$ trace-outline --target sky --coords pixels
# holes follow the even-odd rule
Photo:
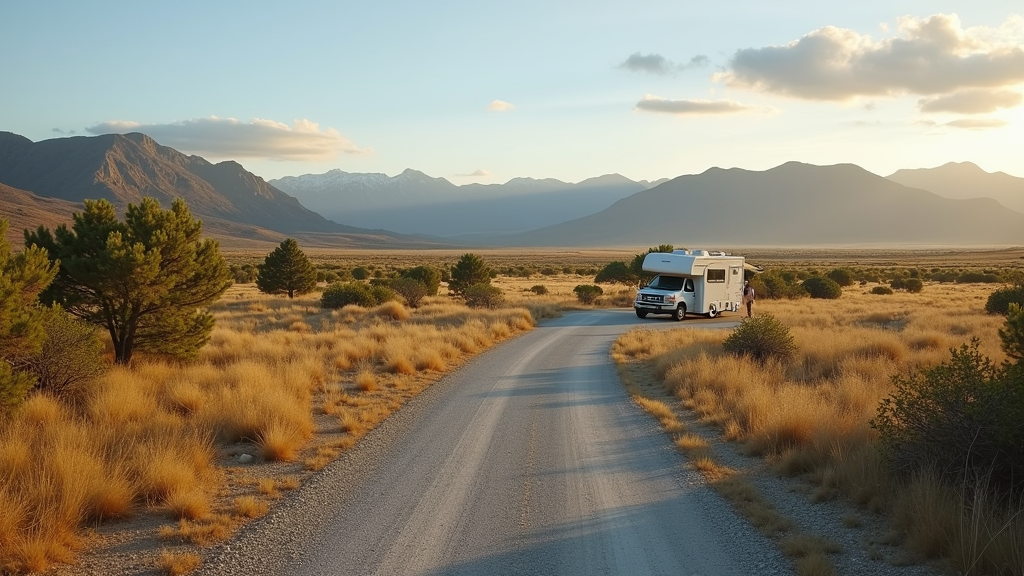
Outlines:
[[[866,0],[842,3],[813,0],[691,2],[642,0],[392,1],[222,1],[0,0],[0,128],[34,140],[142,131],[161,144],[214,161],[235,160],[264,179],[329,171],[399,173],[409,167],[459,184],[504,182],[515,177],[556,178],[570,183],[608,173],[649,180],[702,172],[713,167],[765,170],[791,160],[821,165],[853,163],[879,174],[965,161],[1024,178],[1024,4],[1019,0]]]

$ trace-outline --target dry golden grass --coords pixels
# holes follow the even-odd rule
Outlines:
[[[929,285],[919,294],[899,293],[885,297],[869,294],[869,287],[848,287],[840,300],[757,301],[755,313],[768,311],[790,327],[798,348],[797,359],[786,365],[764,365],[722,354],[721,342],[727,334],[683,329],[666,332],[635,330],[623,335],[612,349],[618,362],[643,361],[685,407],[695,412],[703,421],[719,427],[726,438],[740,442],[749,453],[766,456],[782,474],[805,476],[817,485],[812,498],[819,500],[842,496],[875,512],[892,511],[910,549],[924,557],[950,557],[956,569],[966,573],[993,573],[1017,565],[1009,574],[1024,574],[1024,505],[1003,512],[991,502],[974,502],[926,477],[903,483],[890,474],[876,446],[877,433],[868,425],[882,399],[891,392],[891,376],[949,360],[949,350],[977,337],[981,341],[980,351],[998,363],[1005,359],[997,333],[1004,319],[984,313],[985,300],[995,287],[986,285]],[[799,563],[801,573],[830,573],[809,553]]]
[[[242,496],[234,500],[234,514],[240,517],[252,519],[264,515],[269,509],[269,505],[266,501],[250,496]]]
[[[191,552],[174,552],[167,550],[162,550],[156,564],[157,568],[169,576],[181,576],[189,573],[197,569],[202,563],[202,559],[198,554]]]
[[[533,326],[533,318],[526,309],[471,310],[446,298],[429,298],[415,311],[393,302],[371,309],[322,310],[316,294],[293,299],[261,295],[251,286],[235,286],[212,309],[218,322],[210,341],[193,363],[171,363],[139,354],[131,367],[115,367],[72,404],[36,395],[0,426],[0,568],[13,572],[37,571],[52,563],[68,561],[79,545],[81,529],[90,523],[152,510],[168,512],[180,522],[161,531],[163,537],[204,545],[229,537],[238,522],[264,513],[268,502],[256,498],[224,503],[214,497],[227,481],[218,464],[218,448],[239,443],[252,446],[266,462],[292,462],[311,471],[326,465],[415,394],[476,353]],[[337,416],[343,437],[316,441],[318,413]],[[281,481],[257,489],[267,496],[296,487],[300,479],[290,470]],[[337,427],[319,431],[337,434]]]

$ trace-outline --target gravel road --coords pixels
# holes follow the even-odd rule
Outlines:
[[[613,340],[639,322],[630,311],[603,310],[568,314],[484,353],[413,400],[325,470],[274,507],[269,515],[245,527],[237,539],[212,550],[199,575],[423,575],[446,574],[686,575],[791,574],[791,568],[772,543],[753,530],[685,462],[653,420],[628,400],[608,353]],[[731,327],[737,318],[686,321],[691,325]],[[641,323],[652,328],[680,326],[670,321],[648,320]]]

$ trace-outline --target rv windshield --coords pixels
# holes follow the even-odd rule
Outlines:
[[[673,291],[678,291],[682,289],[684,279],[680,277],[666,276],[656,276],[648,286],[649,288]]]

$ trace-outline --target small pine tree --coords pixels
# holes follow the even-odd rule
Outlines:
[[[6,240],[7,220],[0,220],[0,409],[10,408],[20,403],[35,382],[35,377],[25,369],[25,359],[41,350],[45,337],[44,328],[39,308],[35,305],[38,295],[54,280],[57,270],[50,262],[44,249],[32,247],[26,248],[21,254],[13,255]]]
[[[317,277],[315,268],[300,248],[294,239],[288,238],[281,243],[274,251],[267,255],[263,264],[259,266],[259,273],[256,281],[257,287],[260,291],[269,294],[286,293],[290,299],[296,294],[303,294],[311,291],[316,287]]]
[[[230,272],[215,241],[201,239],[202,222],[194,219],[183,199],[175,200],[169,210],[162,209],[156,199],[147,197],[138,205],[128,204],[123,222],[118,220],[114,206],[107,200],[85,201],[85,212],[73,214],[73,226],[60,225],[53,233],[41,225],[34,233],[25,232],[26,245],[45,248],[51,260],[59,260],[59,271],[55,280],[41,296],[44,302],[60,304],[66,311],[106,330],[112,339],[116,364],[128,364],[136,349],[181,357],[194,356],[208,340],[214,325],[214,317],[205,310],[232,284]]]
[[[489,285],[491,281],[491,270],[480,256],[472,253],[465,253],[451,269],[451,277],[449,281],[449,291],[456,295],[464,295],[469,286],[480,285]]]

